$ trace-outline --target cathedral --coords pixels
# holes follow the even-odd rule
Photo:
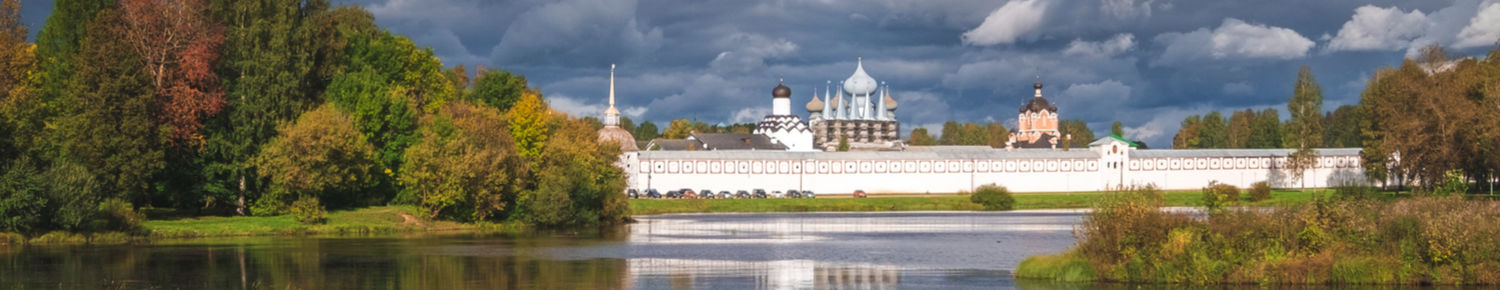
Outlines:
[[[1007,148],[1040,148],[1055,149],[1070,136],[1061,135],[1058,129],[1058,108],[1043,97],[1042,92],[1043,85],[1038,77],[1038,81],[1034,85],[1035,92],[1033,97],[1019,108],[1017,128],[1011,132],[1009,141],[1007,143]]]
[[[806,106],[810,116],[808,121],[814,136],[813,143],[815,147],[824,151],[835,151],[842,137],[847,137],[847,141],[851,148],[877,149],[895,147],[901,143],[900,124],[895,115],[898,103],[891,97],[889,86],[878,82],[863,70],[862,58],[857,61],[855,72],[835,89],[825,88],[824,101],[814,92],[813,96]]]

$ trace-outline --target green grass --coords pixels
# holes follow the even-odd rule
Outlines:
[[[463,224],[452,222],[427,220],[416,218],[416,209],[408,206],[383,206],[330,212],[325,224],[312,225],[302,224],[290,215],[249,217],[198,217],[163,220],[152,220],[145,223],[144,227],[152,238],[183,238],[206,237],[291,235],[332,234],[363,234],[432,231],[500,230],[513,229],[514,225],[495,225]]]
[[[1021,261],[1014,274],[1016,278],[1049,280],[1059,282],[1092,282],[1098,280],[1098,274],[1087,259],[1073,251],[1069,251],[1056,255],[1038,255],[1029,257]]]
[[[948,194],[915,196],[882,196],[874,195],[870,198],[762,199],[686,199],[668,200],[636,199],[630,201],[630,207],[634,215],[646,215],[680,213],[725,213],[788,212],[909,211],[927,211],[982,210],[980,206],[971,202],[968,195]],[[1016,204],[1015,209],[1065,209],[1088,208],[1101,197],[1110,193],[1102,192],[1083,192],[1079,193],[1037,193],[1015,194]],[[1273,191],[1271,199],[1258,202],[1241,201],[1236,205],[1263,206],[1277,206],[1301,204],[1310,202],[1314,193],[1325,190],[1310,190],[1304,192],[1281,190]],[[1166,206],[1202,206],[1201,190],[1165,192],[1164,197]]]

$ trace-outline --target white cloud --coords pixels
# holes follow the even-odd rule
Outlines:
[[[1220,60],[1233,59],[1279,59],[1283,60],[1303,57],[1316,43],[1290,29],[1259,24],[1253,24],[1232,18],[1226,18],[1221,25],[1211,31],[1205,28],[1185,33],[1165,33],[1156,37],[1156,41],[1167,45],[1157,64],[1174,64],[1189,60],[1208,59]]]
[[[1463,48],[1495,45],[1497,41],[1500,41],[1500,3],[1494,3],[1485,6],[1471,19],[1470,24],[1462,29],[1458,34],[1458,41],[1453,45],[1458,48]]]
[[[577,98],[554,94],[550,95],[545,98],[551,108],[575,117],[593,117],[602,119],[604,111],[609,105],[606,103],[593,103],[582,101]],[[638,118],[648,110],[644,107],[630,106],[620,106],[617,103],[617,109],[621,109],[622,114],[633,119]]]
[[[1425,14],[1419,10],[1404,12],[1397,7],[1383,8],[1367,5],[1355,9],[1355,13],[1351,19],[1343,25],[1337,34],[1328,44],[1326,51],[1394,50],[1408,48],[1413,40],[1418,38],[1425,34],[1433,25]]]
[[[1112,39],[1097,42],[1083,41],[1080,39],[1075,39],[1064,49],[1063,54],[1068,55],[1083,56],[1099,58],[1108,58],[1132,50],[1135,46],[1134,35],[1128,33],[1116,34]]]
[[[799,47],[796,43],[782,38],[773,39],[764,35],[751,33],[734,33],[716,40],[716,45],[726,50],[719,54],[709,63],[709,67],[719,71],[750,71],[757,70],[765,66],[765,60],[791,54],[797,51]]]
[[[964,33],[961,37],[963,43],[973,45],[989,45],[1014,43],[1020,38],[1033,36],[1036,29],[1040,27],[1047,8],[1047,1],[1037,0],[1015,0],[1007,3],[994,11],[977,27]]]
[[[610,63],[625,57],[653,51],[661,46],[663,37],[661,28],[645,27],[636,20],[637,2],[632,0],[564,0],[535,7],[519,15],[505,31],[500,41],[491,51],[492,57],[499,63],[521,63],[551,60],[562,60],[578,63]]]
[[[1152,8],[1153,0],[1146,0],[1137,2],[1136,0],[1103,0],[1100,10],[1105,13],[1120,19],[1126,20],[1138,18],[1149,18],[1152,13]]]
[[[743,108],[737,111],[728,117],[731,123],[756,123],[764,119],[764,116],[768,115],[770,112],[767,107],[746,107],[748,108]]]

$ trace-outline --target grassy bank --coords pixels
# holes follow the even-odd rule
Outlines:
[[[661,200],[639,199],[629,201],[632,214],[641,215],[680,213],[745,213],[768,212],[807,212],[898,211],[965,210],[981,210],[980,206],[969,201],[969,195],[937,194],[933,195],[896,195],[884,196],[874,195],[870,198],[856,199],[843,196],[821,196],[815,199],[715,199],[709,200],[693,199]],[[1016,209],[1061,209],[1088,208],[1108,193],[1102,192],[1083,192],[1079,193],[1051,193],[1015,194]],[[1273,191],[1271,199],[1255,203],[1245,202],[1241,204],[1249,205],[1293,205],[1307,203],[1318,190],[1302,191]],[[1202,191],[1170,191],[1163,195],[1166,206],[1198,206],[1202,204]]]
[[[100,245],[148,242],[161,239],[174,239],[220,237],[276,236],[398,233],[407,232],[508,232],[524,230],[525,226],[517,224],[470,224],[447,221],[435,221],[417,218],[415,208],[407,206],[384,206],[347,210],[333,211],[328,214],[326,223],[313,225],[303,224],[290,215],[278,216],[236,216],[228,217],[216,216],[171,218],[146,221],[137,232],[72,233],[59,231],[47,233],[28,238],[19,234],[0,233],[0,247],[25,244],[36,245],[72,245],[83,244]]]
[[[1139,192],[1111,194],[1086,217],[1076,246],[1062,254],[1031,257],[1022,262],[1015,271],[1016,277],[1062,281],[1096,281],[1133,283],[1354,285],[1361,284],[1403,285],[1500,285],[1500,223],[1500,203],[1487,200],[1466,200],[1460,197],[1418,197],[1389,200],[1340,200],[1324,199],[1267,210],[1228,209],[1211,211],[1206,217],[1161,211],[1157,208],[1165,202]]]

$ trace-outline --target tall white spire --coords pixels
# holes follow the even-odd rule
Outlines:
[[[609,92],[609,107],[605,112],[604,122],[607,127],[617,127],[619,124],[619,112],[615,105],[615,92],[614,75],[615,65],[611,64]]]

